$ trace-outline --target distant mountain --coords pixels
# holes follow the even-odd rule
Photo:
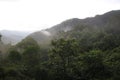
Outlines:
[[[69,36],[73,36],[74,37],[75,35],[79,35],[78,32],[80,33],[81,32],[83,33],[89,31],[102,31],[102,30],[110,32],[109,31],[115,32],[118,33],[116,32],[120,33],[120,10],[114,10],[116,11],[111,11],[102,15],[96,15],[95,17],[91,17],[84,19],[80,19],[76,18],[67,20],[63,22],[48,29],[47,29],[33,33],[28,36],[28,37],[32,37],[33,38],[41,45],[48,44],[52,39],[57,38],[61,38],[61,35],[63,38],[63,35],[65,39],[66,38]],[[76,34],[72,34],[76,32],[77,32]],[[65,36],[66,34],[67,36],[67,37]],[[86,28],[87,26],[87,30]]]
[[[9,44],[9,43],[14,45],[15,44],[19,42],[31,33],[31,32],[17,31],[5,30],[1,30],[0,33],[2,36],[2,42],[5,44]]]

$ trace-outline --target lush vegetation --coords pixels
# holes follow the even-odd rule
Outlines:
[[[67,31],[62,30],[57,33],[59,34],[54,35],[50,45],[45,44],[45,47],[41,47],[44,45],[39,45],[35,39],[28,37],[16,45],[10,47],[10,45],[9,44],[9,49],[5,47],[5,52],[3,56],[3,50],[0,50],[0,80],[120,80],[120,29],[119,27],[120,23],[118,19],[116,18],[120,18],[119,14],[117,17],[109,18],[110,21],[107,22],[103,21],[103,22],[108,24],[106,25],[99,25],[99,24],[96,26],[81,24],[73,26],[75,27],[71,30]],[[0,41],[0,46],[3,46],[0,49],[3,49],[5,45]],[[106,20],[107,18],[102,17],[103,20]],[[118,22],[112,23],[117,20]],[[92,24],[97,24],[89,22]],[[95,20],[97,23],[98,21]],[[8,47],[8,45],[5,46]],[[73,23],[76,24],[75,22]],[[0,38],[1,40],[1,35]],[[94,22],[94,18],[93,21]]]
[[[64,38],[53,40],[51,43],[51,47],[46,49],[40,48],[36,41],[32,38],[28,38],[24,40],[15,46],[11,48],[10,49],[6,55],[3,59],[1,54],[0,56],[0,80],[120,80],[120,47],[119,42],[120,38],[119,35],[108,34],[104,34],[100,32],[98,33],[93,34],[95,35],[86,32],[82,38],[77,37],[84,33],[83,32],[78,35],[73,36],[75,37],[73,38],[68,37],[70,38],[62,39]],[[76,34],[76,31],[72,33]],[[67,32],[65,36],[68,35]]]

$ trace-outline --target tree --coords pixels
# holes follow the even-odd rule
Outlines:
[[[5,72],[4,68],[0,67],[0,80],[5,80]]]
[[[112,80],[120,80],[120,47],[116,47],[118,48],[115,48],[111,51],[109,53],[105,58],[105,62],[107,66],[108,66],[110,71],[111,71],[112,75],[111,78],[112,76]]]
[[[75,39],[68,40],[60,39],[58,40],[52,41],[52,46],[53,46],[51,50],[50,59],[51,67],[54,72],[55,76],[55,79],[62,80],[70,80],[68,79],[72,78],[73,69],[75,58],[78,54],[79,50],[78,48],[77,41],[73,40]]]
[[[23,39],[21,42],[16,45],[16,50],[17,50],[21,53],[22,53],[27,49],[33,47],[34,47],[38,48],[39,46],[37,42],[38,41],[36,41],[32,38],[30,37],[26,37],[28,38]]]
[[[25,47],[24,48],[22,55],[22,63],[24,71],[23,70],[24,75],[25,75],[30,78],[33,79],[35,78],[35,75],[37,70],[36,70],[38,66],[39,68],[40,60],[40,48],[36,41],[34,39],[30,38],[29,40],[28,38],[28,42],[24,41],[26,42],[22,42],[26,44],[27,45],[21,44],[20,45],[21,47]]]
[[[8,54],[8,60],[12,63],[19,63],[21,61],[22,57],[20,53],[17,51],[13,50],[9,52],[11,53]]]
[[[30,47],[26,49],[25,50],[23,53],[23,64],[24,62],[26,66],[27,64],[27,66],[32,68],[33,67],[39,64],[39,48],[35,47]]]
[[[81,78],[87,80],[104,80],[109,79],[111,75],[109,71],[105,65],[104,64],[103,52],[99,50],[92,50],[92,51],[85,53],[79,56],[79,60],[77,66],[79,66],[79,67],[81,74]]]

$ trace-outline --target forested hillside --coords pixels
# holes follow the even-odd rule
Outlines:
[[[48,29],[33,33],[14,46],[11,47],[7,52],[6,56],[4,56],[0,55],[0,57],[3,57],[3,58],[0,58],[0,80],[120,80],[120,12],[119,10],[117,11],[113,11],[106,13],[102,15],[98,15],[94,17],[90,18],[82,19],[78,19],[76,18],[68,20],[49,29]]]
[[[119,34],[120,28],[119,29],[120,23],[120,11],[118,10],[115,11],[112,11],[104,14],[102,15],[98,15],[94,17],[84,18],[86,19],[81,19],[75,18],[67,20],[48,29],[43,30],[38,32],[33,33],[30,35],[28,36],[33,38],[41,45],[42,45],[46,43],[49,44],[52,39],[61,37],[62,36],[61,34],[65,35],[69,34],[67,35],[73,35],[74,37],[74,33],[70,33],[72,32],[76,32],[76,30],[82,32],[80,33],[85,32],[87,32],[87,30],[85,30],[87,27],[89,33],[90,32],[94,32],[92,31],[100,32],[100,31],[104,32],[108,31],[106,32],[110,32],[111,29],[113,34],[114,32],[116,33],[118,32]],[[79,33],[76,34],[79,35]]]

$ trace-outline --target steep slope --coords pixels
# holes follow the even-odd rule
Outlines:
[[[52,38],[52,33],[50,33],[49,31],[46,30],[39,31],[29,35],[28,37],[31,37],[36,40],[38,43],[39,44],[43,46],[49,44]],[[43,44],[43,45],[42,44]]]
[[[79,33],[78,32],[83,34],[87,32],[90,33],[88,32],[93,32],[93,34],[96,30],[98,32],[102,31],[105,32],[109,32],[113,31],[111,32],[115,33],[113,32],[118,33],[120,32],[120,10],[115,10],[117,11],[112,11],[104,14],[102,15],[97,15],[97,16],[84,19],[80,19],[76,18],[68,20],[65,21],[59,24],[54,26],[51,28],[47,29],[37,32],[30,34],[29,37],[31,37],[35,39],[41,46],[42,43],[42,45],[47,43],[47,44],[49,43],[51,39],[56,38],[60,38],[61,36],[65,38],[69,37],[67,36],[71,36],[73,37],[77,35],[79,35],[79,36],[80,38],[80,34],[77,34]],[[45,35],[48,34],[50,35]],[[77,33],[75,33],[76,31]]]
[[[63,32],[61,31],[66,32],[71,30],[75,27],[73,26],[76,26],[80,24],[79,22],[82,20],[75,18],[73,19],[71,19],[66,21],[54,26],[51,28],[43,30],[30,34],[28,37],[31,37],[35,39],[40,45],[45,46],[43,45],[48,45],[53,38],[58,37],[60,36],[58,36],[59,34],[59,33]]]

